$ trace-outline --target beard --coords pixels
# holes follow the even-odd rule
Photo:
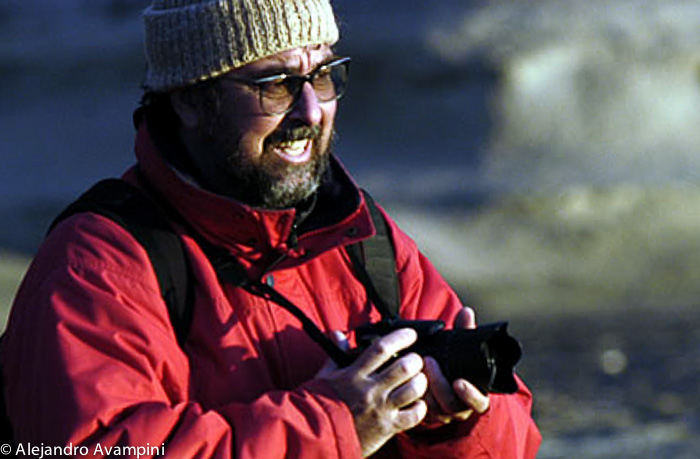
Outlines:
[[[334,134],[327,141],[323,142],[320,126],[296,126],[280,129],[269,136],[264,143],[263,155],[252,155],[241,150],[240,145],[241,136],[230,132],[215,123],[207,123],[208,127],[203,134],[213,149],[212,154],[224,159],[226,182],[224,194],[250,206],[268,209],[283,209],[297,206],[311,197],[317,190],[325,173],[329,166]],[[297,164],[286,161],[274,152],[281,143],[307,139],[312,142],[312,150],[310,159],[303,163]]]

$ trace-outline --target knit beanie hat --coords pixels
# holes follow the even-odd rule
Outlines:
[[[244,65],[287,50],[310,45],[333,44],[338,41],[339,33],[329,0],[153,0],[151,5],[143,13],[145,28],[145,49],[148,67],[144,86],[146,90],[159,92],[181,87],[217,76]]]

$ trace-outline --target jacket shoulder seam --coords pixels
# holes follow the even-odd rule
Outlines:
[[[75,269],[81,269],[104,270],[142,286],[152,292],[156,292],[160,295],[160,288],[157,284],[153,265],[145,248],[129,231],[108,217],[92,212],[84,212],[68,217],[58,225],[72,224],[73,228],[67,231],[77,235],[72,242],[64,237],[58,237],[63,240],[62,244],[74,243],[78,253],[66,253],[66,266]],[[101,247],[112,251],[129,260],[128,267],[120,267],[85,252],[91,247]],[[119,247],[104,234],[99,234],[100,227],[112,232],[119,232],[119,238],[123,240],[128,238],[132,250],[125,250]],[[100,239],[95,243],[87,243],[77,238],[90,233]],[[92,226],[89,230],[81,229],[77,227],[81,221],[92,222]],[[147,271],[151,271],[155,284],[151,286],[144,275]],[[59,232],[59,226],[51,232],[50,237]]]

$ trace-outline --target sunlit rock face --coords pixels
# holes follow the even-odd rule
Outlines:
[[[466,292],[469,303],[498,317],[513,317],[518,314],[566,314],[584,312],[599,312],[631,307],[675,307],[695,304],[700,296],[700,234],[700,189],[696,187],[647,187],[629,186],[602,187],[572,187],[544,193],[532,192],[503,195],[476,212],[467,214],[424,214],[401,208],[395,215],[459,292]]]
[[[435,216],[445,238],[431,245],[431,227],[417,222],[415,229],[455,281],[474,293],[479,300],[501,313],[539,307],[549,312],[575,307],[601,311],[612,306],[670,306],[695,303],[700,295],[700,216],[700,3],[693,1],[543,1],[495,2],[472,8],[450,27],[435,28],[428,37],[432,50],[452,65],[474,67],[475,62],[490,68],[497,79],[490,97],[491,134],[484,146],[482,177],[494,193],[487,206],[462,220]]]
[[[500,81],[492,96],[493,134],[488,145],[487,174],[498,183],[531,187],[568,185],[573,182],[612,184],[622,181],[644,182],[695,181],[700,174],[700,155],[696,152],[700,141],[700,3],[694,1],[596,0],[583,2],[572,0],[500,2],[473,9],[450,28],[436,28],[430,36],[431,49],[447,60],[457,63],[480,59],[497,69]]]

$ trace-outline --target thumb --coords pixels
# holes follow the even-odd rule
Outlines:
[[[335,330],[337,331],[331,331],[330,336],[331,340],[342,350],[346,352],[349,350],[349,344],[348,340],[346,336],[343,332]]]
[[[345,352],[349,351],[349,343],[346,336],[343,332],[339,331],[332,331],[330,334],[330,338],[339,348]],[[316,376],[318,378],[322,378],[328,376],[332,372],[338,369],[338,365],[330,358],[328,358],[325,364],[319,371]]]
[[[454,324],[454,329],[472,329],[476,327],[476,323],[475,314],[473,309],[469,307],[465,307],[459,311],[455,319]]]

